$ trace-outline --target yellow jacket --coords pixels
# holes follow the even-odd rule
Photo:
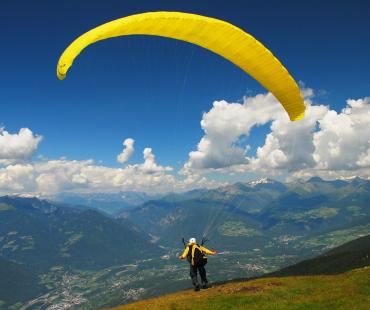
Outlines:
[[[196,248],[198,248],[202,253],[207,254],[213,255],[217,253],[214,251],[212,251],[200,245],[191,243],[188,243],[181,256],[180,255],[180,259],[184,259],[188,256],[190,249],[190,247],[192,247],[191,256],[191,264],[194,265],[194,253]]]

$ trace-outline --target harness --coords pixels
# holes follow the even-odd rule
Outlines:
[[[197,263],[201,262],[205,265],[207,261],[207,257],[206,257],[201,249],[198,244],[193,244],[195,245],[189,245],[189,251],[187,257],[188,260],[191,264],[193,267],[195,264],[194,258],[195,256],[195,251],[198,250],[199,250],[201,256],[199,261]]]

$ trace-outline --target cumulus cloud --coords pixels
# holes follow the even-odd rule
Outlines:
[[[123,144],[124,148],[122,152],[117,156],[117,161],[122,164],[128,161],[134,152],[134,144],[135,140],[131,138],[128,138],[124,140]]]
[[[360,154],[359,158],[356,163],[359,167],[369,167],[370,165],[370,142],[369,140],[369,145],[367,151],[361,154]]]
[[[30,164],[14,164],[0,169],[0,193],[5,194],[17,192],[34,192],[36,188],[36,185],[34,171],[34,167]]]
[[[64,157],[53,161],[39,156],[38,160],[33,162],[27,161],[36,149],[42,137],[34,135],[30,129],[24,128],[15,134],[11,134],[0,128],[0,175],[0,194],[25,194],[43,196],[51,196],[60,192],[104,192],[129,191],[160,192],[183,191],[201,187],[215,187],[218,183],[207,180],[204,176],[192,175],[184,177],[179,177],[174,174],[172,167],[159,165],[151,148],[144,148],[142,163],[128,165],[122,168],[112,168],[98,164],[92,160],[68,160]],[[118,162],[123,163],[127,162],[134,152],[134,141],[131,137],[123,141],[124,149],[117,157]]]
[[[4,164],[18,162],[27,160],[34,153],[42,139],[42,136],[34,135],[30,129],[26,128],[21,128],[18,133],[11,134],[3,129],[5,128],[0,128],[0,163]]]
[[[201,122],[201,126],[205,133],[198,145],[196,151],[190,152],[188,162],[184,165],[184,170],[199,169],[218,169],[248,163],[246,153],[249,149],[248,145],[244,147],[238,146],[238,139],[242,136],[248,136],[252,127],[264,124],[283,114],[281,107],[275,98],[270,94],[260,94],[255,97],[245,98],[244,104],[234,103],[229,103],[225,101],[215,101],[212,108],[209,112],[203,114]]]
[[[313,154],[316,162],[314,169],[306,169],[295,172],[294,176],[307,176],[318,175],[322,177],[330,178],[360,176],[365,177],[369,177],[370,173],[370,97],[356,100],[349,99],[345,108],[339,113],[333,110],[329,110],[322,118],[318,120],[319,128],[313,135],[315,150]]]
[[[229,103],[225,101],[215,102],[211,110],[203,115],[201,125],[205,133],[197,146],[197,150],[190,152],[188,161],[183,168],[182,173],[189,174],[196,171],[206,173],[210,171],[249,173],[261,173],[270,175],[287,174],[291,177],[307,177],[315,175],[331,178],[350,175],[368,176],[370,172],[370,109],[369,98],[355,100],[351,99],[347,101],[346,107],[339,113],[327,106],[313,103],[314,94],[313,90],[308,88],[302,90],[307,108],[304,120],[296,122],[291,122],[288,117],[274,97],[270,94],[262,95],[244,99],[243,103]],[[264,144],[257,148],[255,156],[247,156],[247,149],[237,145],[241,137],[250,135],[251,128],[271,122],[270,131],[265,138]]]
[[[144,155],[144,162],[140,164],[129,165],[123,168],[111,168],[95,164],[93,160],[77,161],[73,161],[64,159],[41,162],[34,164],[34,168],[37,176],[36,180],[38,192],[42,194],[55,193],[63,191],[84,191],[88,192],[93,191],[105,192],[121,190],[146,191],[149,192],[159,191],[164,191],[166,186],[172,187],[175,182],[173,175],[167,173],[172,171],[172,168],[159,165],[155,162],[155,157],[150,148],[145,148],[143,153]]]
[[[308,103],[304,119],[297,122],[291,122],[286,115],[281,115],[273,120],[271,126],[271,132],[266,137],[264,145],[257,148],[256,155],[251,161],[250,168],[256,171],[260,170],[268,172],[277,169],[284,169],[288,171],[295,171],[307,168],[311,168],[315,166],[316,162],[314,158],[315,144],[314,146],[313,136],[317,121],[327,113],[328,108],[324,106],[313,106]]]
[[[145,148],[143,152],[144,162],[142,165],[136,165],[132,167],[135,167],[142,172],[146,174],[152,174],[164,172],[168,172],[173,170],[173,168],[168,166],[158,166],[155,160],[155,156],[153,153],[151,148]]]
[[[318,120],[320,126],[320,130],[314,134],[314,139],[315,149],[314,156],[319,169],[332,170],[351,170],[356,169],[360,166],[366,166],[366,155],[369,149],[370,133],[370,98],[355,100],[347,100],[347,106],[339,113],[332,110],[328,111],[322,118]]]
[[[123,168],[112,168],[96,164],[93,160],[68,160],[63,158],[56,160],[47,160],[26,164],[11,164],[0,169],[0,194],[26,194],[47,197],[60,192],[82,192],[86,193],[93,192],[141,191],[152,193],[156,193],[176,191],[184,191],[202,187],[214,187],[220,184],[216,182],[207,180],[205,177],[194,175],[179,179],[172,173],[173,167],[163,166],[156,163],[154,155],[151,148],[145,148],[143,152],[144,158],[144,163],[129,165]]]
[[[40,159],[34,162],[26,161],[34,152],[42,138],[33,134],[30,129],[22,129],[15,135],[0,129],[0,158],[3,164],[0,168],[0,194],[17,193],[50,196],[59,192],[97,192],[140,191],[153,193],[190,190],[196,188],[210,188],[226,184],[209,179],[209,173],[228,173],[276,175],[281,174],[290,178],[306,178],[316,175],[326,178],[332,178],[357,176],[370,177],[370,98],[347,100],[345,108],[338,112],[325,105],[314,103],[314,92],[310,89],[303,89],[307,108],[305,118],[297,122],[291,122],[281,106],[271,94],[260,94],[254,97],[244,98],[244,103],[215,102],[209,111],[203,114],[201,124],[204,134],[194,151],[190,152],[188,160],[178,174],[172,167],[158,164],[152,148],[144,148],[143,153],[143,162],[117,168],[107,167],[90,160],[68,160],[64,158],[56,160]],[[270,130],[252,154],[247,143],[253,128],[268,124]],[[134,139],[128,138],[123,142],[124,148],[117,158],[120,163],[126,163],[134,151]]]

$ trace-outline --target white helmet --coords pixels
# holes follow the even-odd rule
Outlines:
[[[190,238],[189,241],[189,243],[194,244],[196,243],[196,238]]]

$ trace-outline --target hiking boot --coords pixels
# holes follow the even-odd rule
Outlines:
[[[199,291],[200,289],[200,288],[199,284],[196,284],[194,290],[195,291]]]

